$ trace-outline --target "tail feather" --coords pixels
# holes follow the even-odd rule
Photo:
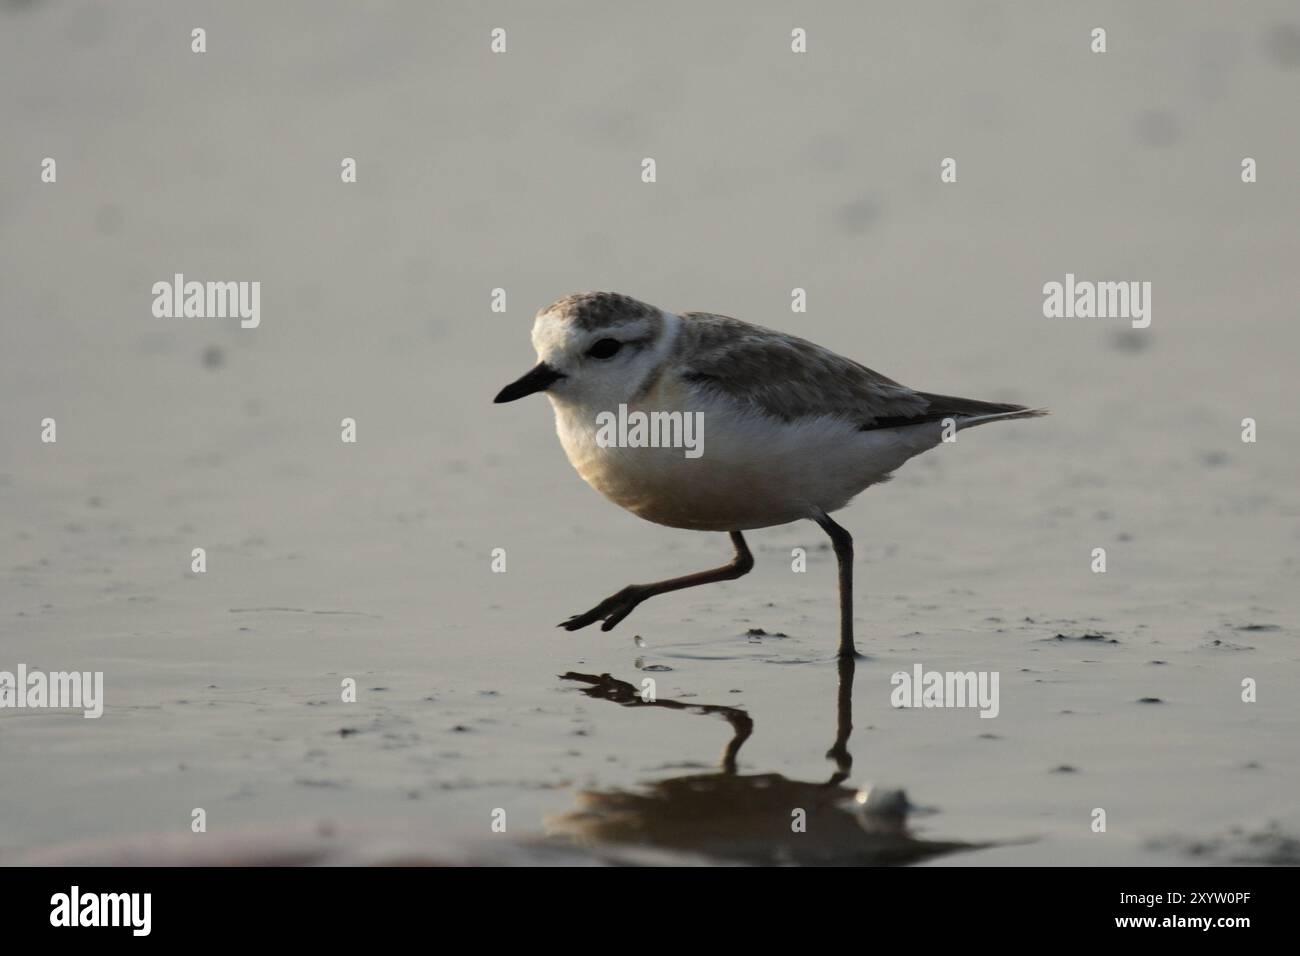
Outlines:
[[[1041,417],[1052,414],[1049,409],[1041,408],[1031,409],[1024,406],[1017,406],[1011,405],[1008,411],[984,414],[968,417],[954,416],[959,430],[994,421],[1000,421]]]
[[[993,421],[1038,417],[1050,414],[1049,410],[1041,408],[1032,409],[1022,405],[990,402],[920,392],[915,393],[929,403],[921,413],[902,416],[878,417],[861,427],[863,431],[896,428],[942,421],[950,418],[956,421],[958,430]]]
[[[956,419],[958,430],[993,421],[1010,420],[1043,416],[1050,413],[1045,409],[1032,409],[1022,405],[982,401],[922,392],[918,393],[929,402],[927,416]]]

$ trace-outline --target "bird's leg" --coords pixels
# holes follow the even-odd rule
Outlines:
[[[855,650],[853,631],[853,602],[852,598],[853,568],[853,543],[850,534],[835,522],[824,512],[818,512],[813,518],[830,537],[837,557],[839,577],[840,619],[840,637],[838,653],[840,657],[855,658],[859,656]]]
[[[598,620],[602,620],[601,630],[609,631],[627,616],[644,600],[660,594],[706,584],[739,578],[753,569],[754,560],[740,531],[734,531],[729,533],[736,551],[733,560],[725,566],[654,583],[629,585],[585,613],[576,615],[559,625],[571,631],[584,627]]]

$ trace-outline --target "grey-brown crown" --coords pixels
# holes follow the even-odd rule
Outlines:
[[[660,310],[629,296],[608,292],[587,292],[567,296],[558,300],[545,310],[562,316],[578,327],[588,331],[603,328],[608,328],[659,314]]]

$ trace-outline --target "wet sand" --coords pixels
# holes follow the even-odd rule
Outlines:
[[[814,862],[827,829],[856,861],[937,865],[1297,863],[1297,603],[1297,261],[1299,18],[1285,2],[1233,11],[1168,2],[1094,12],[932,3],[873,14],[844,3],[792,18],[783,6],[566,7],[566,16],[490,4],[361,16],[351,4],[147,8],[35,2],[0,6],[0,61],[24,81],[0,89],[0,115],[14,147],[0,155],[0,536],[0,666],[104,671],[104,717],[0,711],[0,862],[319,859],[526,862],[645,860]],[[603,287],[673,309],[719,311],[809,337],[918,389],[1052,407],[1052,418],[983,427],[914,461],[835,516],[857,539],[857,664],[848,739],[837,667],[834,557],[811,523],[754,533],[755,572],[737,581],[650,600],[610,634],[554,627],[624,585],[718,565],[730,554],[726,537],[653,527],[601,500],[567,465],[542,398],[499,408],[490,397],[533,362],[527,334],[533,312],[566,292]],[[174,274],[262,281],[262,323],[153,318],[149,286]],[[1153,282],[1153,322],[1043,318],[1041,287],[1066,275]],[[1001,713],[891,708],[890,674],[914,667],[1000,672]],[[851,801],[862,788],[903,791],[923,812],[884,834]],[[653,676],[662,707],[631,706],[597,693],[602,675],[634,685]],[[791,801],[821,808],[805,843],[789,838]],[[1086,52],[1093,19],[1109,27],[1111,53]],[[810,53],[789,54],[790,26],[809,29]],[[958,183],[938,184],[939,158],[958,157]],[[507,27],[510,52],[492,57],[487,33]],[[339,183],[340,157],[358,158],[358,184]],[[188,52],[192,26],[207,26],[209,53]],[[58,158],[58,184],[38,180],[43,156]],[[1238,180],[1245,155],[1259,159],[1259,183]],[[659,182],[640,183],[642,157],[658,159]],[[789,312],[794,286],[808,288],[809,312]],[[57,444],[38,441],[45,416],[58,420]],[[190,573],[192,548],[207,548],[208,572]],[[357,444],[339,441],[342,418],[357,419]],[[193,808],[207,810],[207,834],[189,833]],[[1258,442],[1240,441],[1242,418],[1258,420]],[[507,313],[489,311],[495,287],[508,289]],[[808,549],[807,573],[790,570],[794,547]],[[1089,569],[1095,547],[1108,549],[1107,573]],[[1242,679],[1258,681],[1258,702],[1241,702]]]

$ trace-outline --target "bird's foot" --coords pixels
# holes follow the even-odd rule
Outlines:
[[[602,621],[601,631],[609,631],[631,613],[646,597],[641,588],[636,585],[630,585],[604,600],[587,612],[573,616],[557,626],[573,631],[587,626],[598,620]]]

